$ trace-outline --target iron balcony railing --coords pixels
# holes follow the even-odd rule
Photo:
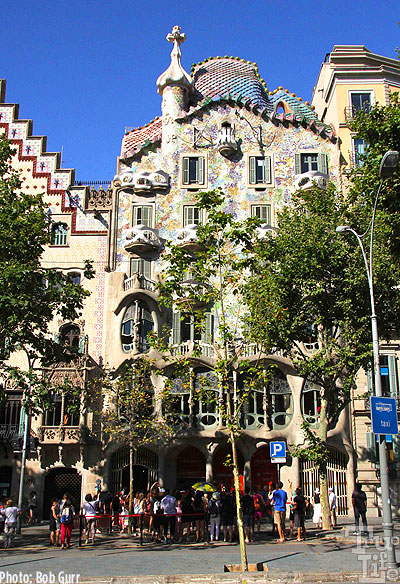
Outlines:
[[[345,122],[349,122],[353,121],[359,112],[362,111],[367,114],[369,114],[371,110],[371,104],[364,104],[362,108],[351,106],[345,107],[344,110]]]

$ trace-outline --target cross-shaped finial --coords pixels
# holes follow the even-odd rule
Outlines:
[[[178,46],[186,41],[186,37],[185,33],[181,33],[181,27],[179,26],[174,26],[171,33],[168,34],[166,38],[168,42],[172,42],[176,41],[178,44]]]

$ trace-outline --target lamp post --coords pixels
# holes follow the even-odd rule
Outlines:
[[[380,192],[384,179],[392,176],[396,169],[398,164],[399,154],[397,151],[389,151],[384,154],[382,159],[379,172],[381,180],[375,200],[371,222],[367,230],[361,236],[349,226],[338,226],[335,232],[342,233],[352,233],[356,238],[360,246],[366,269],[369,288],[371,308],[371,323],[373,347],[373,354],[375,389],[375,394],[378,398],[382,396],[382,390],[380,366],[379,345],[379,341],[377,319],[375,308],[373,280],[373,242],[375,218],[377,205]],[[379,452],[380,474],[383,519],[382,526],[384,534],[385,549],[387,552],[387,564],[389,568],[396,568],[397,566],[393,541],[393,527],[389,485],[389,480],[387,462],[386,439],[386,435],[379,435]],[[368,233],[370,232],[369,262],[367,258],[363,243],[363,239]]]

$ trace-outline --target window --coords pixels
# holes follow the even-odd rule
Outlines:
[[[264,223],[271,225],[271,205],[265,204],[260,204],[258,205],[252,205],[251,208],[251,215],[252,217],[256,217],[259,219]]]
[[[147,337],[148,333],[153,331],[154,325],[153,319],[146,303],[140,300],[136,300],[126,309],[122,323],[121,339],[123,351],[128,353],[136,349],[140,352],[145,352],[149,350],[150,346]]]
[[[319,427],[320,416],[319,415],[321,402],[320,391],[318,387],[306,382],[304,386],[301,398],[301,402],[302,412],[304,419],[314,427]]]
[[[201,156],[183,156],[182,159],[182,185],[200,185],[204,186],[206,182],[205,177],[205,158]]]
[[[291,389],[284,374],[278,369],[274,371],[272,380],[270,382],[270,395],[269,414],[272,429],[283,428],[289,424],[293,416],[293,399]]]
[[[68,347],[75,348],[79,348],[80,342],[80,338],[81,334],[79,326],[71,324],[72,325],[67,325],[62,328],[60,334],[60,343]]]
[[[271,156],[249,156],[249,185],[256,185],[271,184]]]
[[[152,274],[152,261],[148,259],[138,258],[131,258],[130,263],[130,276],[133,276],[133,274],[138,273],[145,277],[146,279],[151,280]]]
[[[52,397],[53,406],[48,407],[45,412],[44,421],[44,426],[58,426],[62,425],[67,426],[79,426],[79,410],[80,408],[78,396],[72,396],[59,393],[55,393]]]
[[[323,174],[328,174],[328,164],[327,155],[322,153],[311,152],[309,153],[295,153],[295,175],[301,174],[312,171],[317,171]]]
[[[66,223],[54,223],[51,228],[51,245],[66,246],[67,244],[67,239],[68,227]]]
[[[149,205],[143,206],[139,206],[135,205],[133,208],[133,226],[142,225],[146,227],[152,227],[153,219],[153,207]]]
[[[199,324],[194,315],[186,315],[182,321],[180,313],[177,311],[172,314],[172,343],[176,345],[190,341],[199,341],[205,344],[213,344],[214,322],[214,315],[210,312],[206,312],[203,323]]]
[[[72,284],[79,285],[81,281],[81,274],[77,272],[72,272],[68,274],[68,278]]]
[[[382,395],[386,397],[392,397],[399,398],[398,385],[397,360],[394,354],[388,355],[380,355],[380,367],[382,391]],[[375,383],[373,371],[370,368],[367,372],[367,382],[369,393],[374,394],[376,389],[374,387]]]
[[[202,223],[202,210],[197,207],[193,205],[191,206],[183,206],[183,227],[186,227],[188,225],[198,225]]]
[[[371,106],[371,92],[360,93],[356,92],[351,92],[351,105],[353,112],[353,116],[355,112],[362,111],[369,113]]]
[[[358,138],[353,138],[353,142],[354,162],[354,166],[356,166],[361,167],[363,163],[362,158],[366,151],[367,144],[365,140]]]

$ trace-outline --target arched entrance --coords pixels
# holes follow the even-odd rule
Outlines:
[[[183,489],[190,486],[196,482],[201,481],[205,481],[206,475],[206,457],[201,451],[194,447],[190,446],[182,450],[178,455],[176,463],[177,471],[177,478],[176,485],[178,489]]]
[[[49,471],[45,477],[43,511],[42,518],[48,520],[51,506],[51,502],[54,497],[60,500],[65,493],[69,494],[76,512],[80,511],[81,497],[81,486],[82,478],[76,469],[60,467],[62,468],[54,468]]]
[[[227,444],[218,448],[214,454],[213,461],[213,483],[219,488],[224,487],[228,490],[231,490],[234,485],[233,466],[226,464],[228,460],[232,460],[232,449],[230,444]],[[244,469],[244,461],[243,456],[238,448],[236,448],[237,454],[239,475],[242,477]],[[241,479],[241,484],[243,484],[243,479]]]
[[[158,458],[157,454],[143,447],[139,447],[138,449],[133,451],[133,488],[134,492],[141,491],[146,492],[153,483],[157,480],[158,474]],[[130,472],[129,468],[130,464],[129,447],[127,446],[120,449],[111,456],[110,475],[110,492],[115,493],[119,492],[123,489],[129,490],[129,480]]]
[[[11,466],[4,466],[0,468],[0,497],[4,496],[9,497],[11,493],[12,468]]]
[[[277,483],[278,479],[277,464],[271,463],[269,449],[267,446],[263,446],[258,448],[251,458],[251,480],[253,489],[261,489],[270,482]]]

